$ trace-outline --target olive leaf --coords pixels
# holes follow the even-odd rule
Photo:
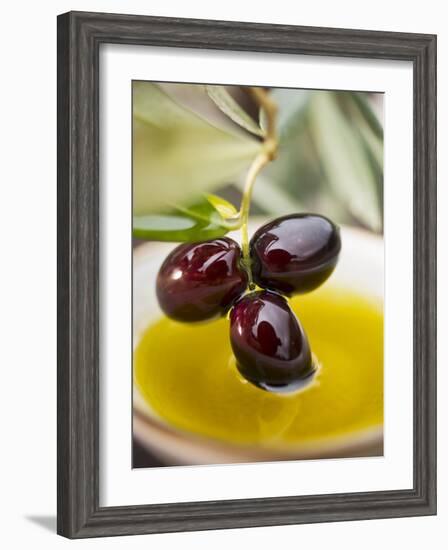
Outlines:
[[[224,86],[206,85],[205,88],[209,96],[221,111],[237,124],[248,131],[256,135],[261,137],[265,135],[265,131],[259,127],[249,114],[245,112],[229,93]]]
[[[155,213],[165,213],[167,204],[186,204],[194,196],[214,189],[225,183],[236,180],[261,149],[261,142],[248,134],[239,134],[214,126],[204,119],[173,101],[160,87],[153,83],[137,81],[133,83],[133,210],[135,215],[140,216]]]
[[[337,105],[334,95],[324,92],[318,92],[313,95],[311,106],[311,128],[313,137],[319,150],[319,155],[326,178],[333,192],[345,203],[352,214],[373,230],[379,230],[381,226],[381,207],[377,192],[377,185],[375,175],[371,168],[366,150],[348,121]]]
[[[277,118],[277,132],[280,145],[294,135],[295,131],[305,115],[311,93],[309,90],[291,89],[273,89],[271,92],[271,97],[277,105],[278,109]],[[266,115],[262,109],[260,112],[260,125],[265,131],[267,126]]]
[[[366,93],[360,93],[354,92],[350,94],[350,98],[357,107],[362,117],[376,137],[382,141],[383,139],[383,128],[375,113],[370,106],[366,98]]]
[[[206,240],[224,235],[228,232],[237,228],[238,224],[238,219],[228,220],[229,212],[236,212],[235,208],[228,202],[214,195],[205,195],[197,202],[188,206],[174,206],[171,214],[156,214],[134,215],[133,222],[133,235],[138,238],[146,240],[154,240],[172,242],[192,242]]]
[[[151,214],[139,216],[134,216],[133,225],[133,233],[134,237],[145,240],[171,242],[197,242],[215,238],[225,235],[229,230],[221,226],[212,223],[208,224],[180,213],[177,215],[163,215]]]
[[[237,210],[233,204],[226,200],[216,195],[210,194],[206,194],[205,197],[211,204],[219,213],[223,219],[227,219],[232,217],[237,214]]]
[[[370,156],[375,163],[378,170],[382,172],[383,168],[384,155],[383,146],[383,131],[382,126],[375,113],[365,98],[363,94],[354,92],[345,94],[346,104],[350,111],[355,127],[358,132],[359,136]]]

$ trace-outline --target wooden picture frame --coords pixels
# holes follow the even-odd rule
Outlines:
[[[201,530],[425,515],[436,514],[436,36],[430,35],[322,28],[108,14],[71,12],[58,16],[58,495],[57,533],[70,538]],[[414,434],[413,453],[414,483],[412,489],[360,493],[334,494],[135,506],[99,507],[99,184],[99,47],[106,43],[313,55],[411,61],[413,66],[414,134],[414,234],[413,238],[414,316]]]

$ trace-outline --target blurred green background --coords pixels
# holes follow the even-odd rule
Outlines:
[[[134,229],[138,237],[154,240],[179,240],[190,219],[200,220],[200,232],[205,229],[225,233],[228,229],[211,206],[202,204],[204,193],[213,193],[230,201],[238,210],[246,172],[262,145],[264,115],[244,88],[235,86],[215,86],[155,83],[135,81],[133,85],[133,189]],[[254,190],[251,213],[273,218],[293,212],[316,212],[327,216],[338,223],[358,226],[382,234],[383,218],[383,94],[362,92],[279,89],[273,88],[268,90],[278,106],[278,120],[279,152],[277,158],[258,177]]]

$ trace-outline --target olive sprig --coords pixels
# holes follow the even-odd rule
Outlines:
[[[308,385],[318,370],[305,332],[300,322],[291,309],[285,297],[309,292],[323,284],[333,271],[337,263],[341,246],[339,229],[330,219],[314,214],[295,214],[279,218],[259,227],[249,242],[248,231],[248,220],[253,188],[260,171],[277,156],[278,144],[276,129],[277,107],[263,88],[250,87],[249,91],[266,117],[267,124],[262,147],[248,170],[239,212],[227,215],[221,207],[221,213],[235,229],[241,227],[242,247],[228,236],[179,245],[165,259],[157,275],[156,291],[159,304],[164,313],[173,320],[191,323],[219,318],[230,312],[230,342],[239,373],[256,387],[272,392],[294,392]]]

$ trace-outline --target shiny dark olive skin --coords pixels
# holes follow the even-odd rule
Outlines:
[[[230,341],[240,374],[247,380],[256,386],[265,390],[277,392],[293,392],[308,384],[312,378],[315,370],[307,337],[298,320],[282,296],[268,291],[257,291],[246,295],[236,302],[230,313]]]
[[[320,286],[331,274],[336,266],[341,248],[341,242],[339,228],[327,218],[314,214],[294,214],[279,218],[259,228],[253,236],[250,243],[253,278],[260,287],[276,291],[288,296],[310,292]]]
[[[166,258],[159,271],[156,284],[156,292],[160,307],[167,316],[177,321],[188,322],[204,321],[220,317],[226,313],[233,303],[245,290],[247,286],[247,274],[240,265],[241,253],[239,245],[230,238],[225,237],[203,242],[180,244]]]

